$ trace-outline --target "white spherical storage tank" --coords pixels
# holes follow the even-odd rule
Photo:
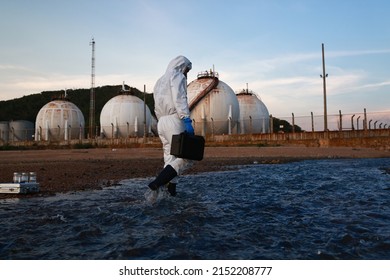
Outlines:
[[[249,133],[270,133],[270,121],[269,112],[267,108],[263,102],[258,98],[256,94],[244,90],[237,95],[238,100],[240,108],[240,116],[239,127],[238,132],[242,134]]]
[[[83,114],[77,106],[71,102],[63,99],[57,99],[59,100],[54,100],[43,106],[37,114],[35,128],[35,139],[38,141],[42,140],[47,141],[57,141],[84,138],[84,131],[85,123]]]
[[[134,95],[118,95],[109,100],[102,109],[100,117],[101,133],[103,137],[112,138],[135,136],[139,137],[144,135],[144,114],[146,114],[146,134],[149,134],[151,130],[152,118],[150,110],[148,106],[144,106],[144,101]]]
[[[216,72],[208,71],[198,74],[198,78],[190,83],[187,88],[188,98],[189,106],[190,104],[191,117],[196,134],[204,135],[217,134],[231,134],[237,124],[239,116],[239,106],[237,98],[233,90],[225,83],[219,80]]]

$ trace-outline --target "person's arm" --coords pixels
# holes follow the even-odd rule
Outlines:
[[[182,73],[178,72],[171,78],[171,87],[172,99],[178,115],[180,119],[189,118],[190,114],[187,97],[187,81],[185,77]]]

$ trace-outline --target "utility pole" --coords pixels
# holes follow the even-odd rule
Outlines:
[[[146,142],[147,129],[146,122],[146,85],[144,85],[144,131],[143,140],[145,144]]]
[[[91,70],[91,81],[90,100],[90,106],[89,125],[89,137],[93,139],[94,134],[95,118],[95,42],[93,37],[90,43],[90,46],[92,46],[92,51]]]
[[[328,131],[327,112],[327,108],[326,89],[326,79],[328,76],[328,74],[326,74],[325,67],[325,58],[324,45],[322,42],[322,62],[323,74],[319,76],[323,79],[323,90],[324,108],[324,131]]]

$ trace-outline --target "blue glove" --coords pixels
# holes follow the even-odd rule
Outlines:
[[[192,124],[192,120],[188,117],[182,119],[184,123],[185,127],[185,131],[190,134],[194,135],[194,130]]]

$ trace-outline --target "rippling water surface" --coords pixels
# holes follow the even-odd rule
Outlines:
[[[178,188],[178,196],[173,198],[161,192],[153,204],[146,187],[151,178],[124,180],[121,185],[100,190],[61,194],[51,197],[24,198],[0,200],[0,259],[390,259],[390,173],[390,159],[315,160],[276,165],[264,165],[256,164],[241,167],[237,170],[182,176]]]

